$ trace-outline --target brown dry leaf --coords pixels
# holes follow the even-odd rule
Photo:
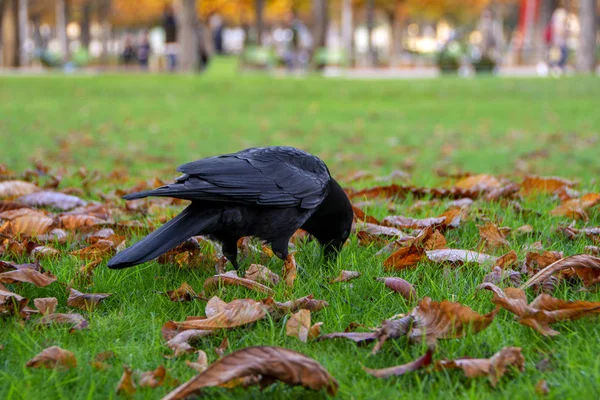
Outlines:
[[[207,330],[224,329],[231,328],[252,323],[263,318],[267,315],[268,308],[263,303],[250,299],[238,299],[234,300],[229,303],[225,303],[217,297],[213,297],[208,302],[206,308],[206,313],[209,318],[180,322],[176,322],[177,327],[184,330],[189,329]],[[213,310],[209,314],[209,310]]]
[[[64,214],[59,217],[60,221],[60,224],[63,229],[69,230],[78,229],[84,227],[88,227],[95,226],[104,225],[109,222],[105,220],[93,215],[79,214]]]
[[[226,351],[229,346],[229,341],[227,337],[225,337],[222,341],[220,345],[218,347],[214,349],[218,357],[221,358],[224,356]]]
[[[546,381],[542,379],[540,380],[539,380],[535,387],[535,392],[540,396],[545,396],[549,394],[550,390]]]
[[[42,317],[38,322],[38,324],[45,325],[71,325],[70,331],[85,329],[88,327],[89,323],[82,315],[73,313],[64,314],[62,313],[55,313],[53,314],[48,314]]]
[[[75,368],[77,364],[76,359],[73,353],[67,350],[65,350],[57,346],[53,346],[47,348],[27,362],[25,366],[28,368],[42,368],[40,367],[51,369],[64,369]]]
[[[383,277],[379,278],[374,278],[379,281],[383,281],[386,286],[390,289],[400,294],[408,300],[413,300],[417,298],[417,294],[416,291],[412,285],[404,279],[396,277]]]
[[[318,337],[320,333],[322,322],[316,324],[311,326],[311,318],[310,311],[304,309],[298,311],[289,318],[286,324],[286,335],[296,337],[306,343],[310,339],[314,339]]]
[[[168,291],[167,294],[172,302],[176,302],[191,301],[195,299],[202,299],[187,282],[183,282],[180,287],[172,291]]]
[[[288,288],[292,288],[295,280],[297,276],[297,267],[293,252],[286,257],[284,263],[282,275],[285,283]]]
[[[123,364],[124,371],[122,376],[117,386],[116,391],[117,394],[122,394],[131,395],[135,394],[136,390],[136,386],[133,380],[133,371],[127,366]]]
[[[517,232],[521,234],[525,234],[533,232],[534,229],[532,225],[528,224],[524,225],[523,225],[516,229],[516,233]]]
[[[275,273],[265,266],[258,264],[251,264],[249,268],[245,271],[245,278],[254,281],[264,284],[272,285],[276,285],[280,282],[280,277]]]
[[[482,253],[467,250],[457,249],[439,249],[437,250],[426,251],[426,255],[429,260],[433,262],[440,263],[448,262],[453,264],[472,263],[484,264],[496,262],[497,257]]]
[[[0,198],[12,198],[17,197],[31,193],[42,190],[34,184],[23,181],[9,180],[0,182]]]
[[[197,351],[198,357],[196,362],[191,362],[188,360],[186,360],[186,365],[199,373],[201,373],[207,369],[208,367],[208,360],[206,352],[205,353],[202,349]]]
[[[290,385],[301,385],[305,388],[318,391],[325,388],[332,397],[337,393],[338,382],[316,361],[297,352],[277,347],[261,346],[259,347],[249,347],[232,353],[210,365],[206,370],[166,395],[162,400],[170,400],[183,399],[192,394],[199,393],[202,388],[222,385],[235,379],[258,375],[262,376],[262,381],[269,382],[279,380]]]
[[[59,243],[62,244],[66,242],[68,236],[67,232],[61,229],[55,228],[44,234],[36,236],[36,239],[39,241]]]
[[[596,193],[590,193],[592,194],[587,194],[577,199],[569,199],[551,211],[550,214],[554,216],[562,216],[579,220],[589,220],[586,211],[590,208],[600,204],[600,194]]]
[[[533,252],[527,252],[526,257],[525,264],[526,272],[536,272],[559,260],[563,258],[564,256],[562,252],[552,251],[545,251],[541,253]]]
[[[330,284],[336,283],[339,282],[346,282],[357,278],[361,276],[361,272],[355,271],[342,270],[338,276],[337,277],[330,280]]]
[[[271,297],[263,301],[263,303],[270,308],[271,315],[276,319],[286,314],[295,312],[301,309],[306,309],[312,312],[316,312],[321,310],[329,305],[327,301],[314,299],[312,295],[309,295],[295,300],[291,300],[283,303],[276,302]]]
[[[113,255],[115,251],[113,242],[105,240],[99,240],[94,244],[87,247],[69,252],[69,254],[86,260],[91,260]]]
[[[364,343],[370,342],[378,338],[377,332],[336,332],[319,336],[318,339],[319,341],[323,340],[332,339],[342,338],[350,340],[355,342],[359,344]]]
[[[42,258],[55,257],[59,255],[60,253],[58,250],[52,247],[48,246],[35,246],[31,251],[30,255],[36,258]]]
[[[487,375],[492,386],[496,387],[497,383],[506,372],[507,368],[512,366],[523,372],[525,361],[520,348],[516,347],[505,347],[488,359],[481,359],[465,358],[453,360],[441,360],[436,362],[436,370],[451,369],[462,369],[466,377],[471,378]]]
[[[508,279],[513,286],[519,286],[522,282],[521,278],[521,274],[517,272],[510,269],[504,270],[501,267],[495,266],[491,272],[487,274],[484,278],[484,282],[488,282],[497,285]]]
[[[47,207],[67,211],[77,207],[85,206],[87,203],[78,197],[54,191],[37,191],[32,193],[24,195],[18,198],[17,201],[28,206],[40,208]]]
[[[374,376],[378,378],[386,378],[392,376],[400,376],[405,374],[409,372],[413,372],[429,365],[433,362],[432,361],[433,349],[428,349],[427,353],[421,357],[417,359],[406,364],[401,365],[397,366],[380,369],[371,369],[363,367],[363,370],[369,374]]]
[[[509,268],[517,263],[518,259],[516,251],[512,250],[510,252],[505,254],[497,259],[494,265],[503,269],[509,269]]]
[[[474,311],[469,307],[458,303],[445,300],[441,302],[437,302],[426,296],[420,301],[418,306],[410,313],[414,320],[412,328],[409,333],[409,337],[412,341],[419,342],[423,340],[428,344],[433,345],[437,339],[452,339],[465,336],[469,331],[474,334],[483,330],[489,326],[497,313],[497,308],[488,314],[482,315]]]
[[[590,315],[600,313],[600,302],[575,301],[571,302],[557,299],[545,293],[540,295],[529,304],[523,290],[515,288],[506,288],[503,290],[492,284],[488,283],[484,283],[478,288],[491,290],[494,294],[492,302],[516,315],[518,322],[534,329],[545,336],[554,336],[561,333],[550,328],[551,323],[567,320],[575,320]]]
[[[43,316],[49,314],[54,314],[56,310],[58,304],[58,300],[54,297],[47,298],[38,298],[34,299],[34,304],[35,306]]]
[[[564,188],[570,188],[576,185],[576,183],[563,178],[550,176],[551,177],[544,177],[538,176],[530,175],[526,176],[522,184],[522,190],[523,194],[528,195],[536,193],[553,193],[558,190]]]
[[[269,295],[273,295],[274,291],[268,287],[253,280],[238,277],[236,271],[231,271],[224,274],[216,275],[207,279],[204,283],[204,290],[208,293],[212,292],[217,289],[222,285],[242,286],[255,291]]]
[[[177,356],[195,351],[194,347],[190,343],[200,338],[212,335],[215,332],[211,330],[200,330],[194,329],[179,331],[176,323],[172,321],[169,321],[164,324],[161,330],[164,338],[167,340],[167,346],[174,352],[174,356],[177,357]]]
[[[494,249],[502,247],[510,247],[510,245],[506,239],[504,234],[494,223],[488,222],[483,226],[479,226],[479,233],[483,243],[487,247],[485,248]]]
[[[155,388],[162,385],[165,381],[166,377],[166,369],[161,365],[152,371],[148,371],[141,373],[138,383],[139,387],[146,387]]]
[[[90,311],[94,310],[98,306],[100,302],[112,295],[108,293],[83,293],[71,288],[69,297],[67,301],[68,306]]]
[[[435,230],[431,227],[426,227],[411,241],[407,242],[407,246],[399,249],[390,255],[384,262],[384,267],[388,270],[400,270],[414,266],[425,257],[426,250],[443,249],[446,245],[446,241],[444,236],[439,231]]]
[[[352,208],[354,212],[354,218],[367,223],[378,225],[380,224],[378,220],[371,216],[367,216],[364,211],[363,211],[359,208],[353,205]]]
[[[484,174],[474,175],[466,177],[461,179],[455,183],[455,187],[460,189],[474,191],[488,191],[497,188],[501,186],[501,182],[495,177],[490,175]]]
[[[521,287],[523,289],[544,282],[555,273],[561,271],[569,270],[573,269],[577,275],[583,282],[585,286],[589,286],[600,283],[600,258],[586,254],[582,254],[561,258],[546,266],[536,274]]]
[[[0,316],[5,314],[14,315],[18,315],[28,303],[28,299],[25,298],[15,293],[5,290],[5,288],[0,287]]]
[[[402,229],[422,229],[428,227],[439,227],[445,225],[446,217],[436,217],[420,219],[416,219],[408,217],[402,216],[389,216],[384,218],[383,223],[385,225],[391,226]]]
[[[27,209],[14,210],[20,212],[20,215],[10,218],[5,218],[7,213],[1,213],[0,218],[7,219],[8,223],[1,229],[5,233],[9,233],[13,235],[23,235],[33,237],[44,234],[56,226],[56,222],[54,218],[50,217],[39,211]]]
[[[22,282],[31,283],[38,287],[44,287],[49,285],[56,281],[56,277],[48,272],[42,273],[34,269],[24,268],[6,272],[0,273],[0,283],[7,283],[9,284],[17,282]]]

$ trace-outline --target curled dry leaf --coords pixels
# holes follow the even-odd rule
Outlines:
[[[479,233],[483,243],[487,248],[494,249],[504,247],[509,247],[510,245],[506,239],[504,233],[494,224],[489,222],[484,225],[479,227]]]
[[[386,378],[392,376],[400,376],[405,374],[409,372],[413,372],[429,365],[432,363],[433,350],[429,348],[425,355],[417,359],[406,364],[401,365],[387,368],[379,369],[371,369],[363,367],[363,370],[369,374],[374,376],[378,378]]]
[[[163,325],[162,330],[163,337],[167,340],[167,346],[174,352],[174,356],[177,357],[177,356],[195,351],[195,350],[191,343],[200,338],[212,335],[215,332],[211,330],[204,330],[192,329],[180,331],[174,321],[169,321]]]
[[[95,226],[104,225],[109,222],[105,220],[93,215],[79,214],[69,214],[64,214],[59,217],[61,227],[67,230],[71,230],[78,229],[84,227],[90,227]]]
[[[286,335],[296,337],[306,343],[310,339],[314,339],[319,336],[321,329],[322,321],[316,324],[311,326],[311,318],[310,311],[304,309],[298,311],[289,318],[286,324]]]
[[[535,387],[535,392],[540,396],[544,396],[549,394],[550,390],[546,381],[542,379],[537,382],[537,383]]]
[[[497,257],[482,253],[467,250],[455,249],[440,249],[436,250],[431,250],[426,252],[426,255],[429,260],[438,263],[446,262],[455,264],[470,263],[476,263],[481,264],[495,262]]]
[[[365,222],[358,222],[355,227],[358,236],[360,240],[362,235],[363,241],[372,242],[377,241],[377,239],[389,239],[404,238],[409,237],[404,232],[396,228],[387,226],[379,225],[371,223]]]
[[[426,227],[435,227],[443,225],[447,219],[444,217],[428,218],[420,219],[416,219],[408,217],[400,216],[389,216],[384,218],[383,223],[386,225],[395,227],[403,229],[422,229]]]
[[[31,283],[38,287],[44,287],[49,285],[56,281],[56,277],[48,272],[42,273],[34,269],[26,268],[21,269],[17,269],[17,270],[0,273],[0,283],[5,283],[12,284],[10,283],[20,282]]]
[[[90,311],[94,309],[98,306],[100,302],[112,295],[107,293],[83,293],[71,288],[69,297],[67,301],[68,306]]]
[[[48,246],[37,246],[32,249],[32,250],[30,254],[34,257],[37,258],[42,258],[55,257],[59,255],[60,253],[58,250],[52,247]]]
[[[99,240],[94,244],[90,246],[77,250],[71,251],[69,254],[85,260],[91,260],[105,257],[114,254],[115,247],[113,242],[105,240]]]
[[[224,356],[226,351],[229,346],[229,341],[227,337],[225,337],[222,341],[220,345],[218,347],[214,349],[218,357],[221,358]]]
[[[364,343],[370,342],[378,338],[377,332],[334,332],[336,333],[331,333],[319,336],[318,339],[319,341],[323,340],[332,339],[342,338],[350,340],[355,342],[359,344]]]
[[[0,198],[12,198],[17,197],[38,191],[41,189],[34,184],[23,181],[9,180],[0,182]]]
[[[42,315],[54,314],[56,310],[58,304],[58,300],[54,297],[50,297],[48,298],[38,298],[34,299],[34,305],[39,311]]]
[[[123,364],[124,371],[122,376],[118,383],[116,390],[116,394],[123,394],[132,395],[137,391],[136,386],[133,380],[133,371],[127,366]]]
[[[77,207],[85,206],[87,203],[78,197],[54,191],[38,191],[24,195],[18,198],[17,201],[25,205],[33,207],[48,207],[65,211],[67,211]]]
[[[5,234],[22,235],[33,237],[44,234],[56,226],[56,222],[55,219],[39,211],[23,208],[24,209],[13,210],[16,212],[11,212],[11,211],[0,214],[0,219],[4,219],[8,220],[7,224],[1,228]]]
[[[187,282],[183,282],[180,287],[172,291],[168,291],[167,294],[172,302],[179,302],[190,301],[196,299],[202,299]]]
[[[488,282],[497,285],[509,279],[511,285],[516,286],[520,285],[522,282],[521,278],[521,274],[515,271],[509,269],[504,271],[501,267],[495,266],[492,271],[484,277],[484,282]]]
[[[356,206],[353,205],[352,208],[354,212],[354,215],[355,219],[368,223],[378,225],[380,225],[379,221],[373,217],[371,216],[366,215],[366,213],[362,210]]]
[[[384,262],[384,267],[388,270],[400,270],[414,266],[425,257],[426,250],[441,249],[446,248],[446,241],[444,236],[439,231],[435,230],[431,227],[426,227],[411,241],[407,242],[407,246],[401,248],[390,255]]]
[[[249,324],[265,317],[269,308],[262,303],[251,299],[238,299],[234,300],[229,303],[225,303],[217,297],[213,297],[208,302],[206,308],[207,318],[180,322],[175,322],[179,329],[192,329],[207,330],[224,329]]]
[[[462,369],[466,377],[471,378],[487,375],[491,385],[495,387],[499,381],[506,372],[508,367],[514,367],[520,371],[524,371],[524,365],[525,361],[520,348],[516,347],[505,347],[488,359],[481,359],[465,358],[453,360],[441,360],[436,362],[436,370],[451,369]]]
[[[276,347],[261,346],[259,347],[249,347],[232,353],[211,364],[205,371],[180,386],[163,398],[163,400],[170,400],[183,399],[194,393],[199,393],[202,388],[223,385],[235,379],[258,375],[266,382],[279,380],[290,385],[300,385],[308,389],[317,390],[326,389],[331,396],[337,394],[338,382],[317,361],[294,351]]]
[[[404,279],[396,277],[379,277],[381,278],[374,278],[379,281],[383,281],[386,286],[390,289],[400,294],[408,300],[413,300],[417,298],[417,295],[416,291],[412,285]]]
[[[275,273],[265,266],[258,264],[251,264],[249,268],[245,271],[245,278],[254,281],[264,284],[272,285],[276,285],[280,282],[280,277]]]
[[[188,360],[186,360],[186,365],[199,373],[201,373],[207,369],[208,367],[208,360],[206,352],[205,353],[202,349],[197,351],[198,357],[196,362],[191,362]]]
[[[492,291],[494,294],[492,302],[501,307],[516,315],[518,322],[532,328],[545,336],[554,336],[561,333],[550,328],[550,324],[560,321],[569,320],[575,320],[587,316],[600,313],[600,302],[575,301],[571,302],[557,299],[547,294],[541,294],[529,304],[523,290],[516,288],[506,288],[503,290],[492,284],[488,283],[484,283],[478,288]]]
[[[64,314],[64,313],[45,314],[38,322],[38,324],[47,326],[54,325],[70,325],[71,327],[70,331],[85,329],[88,327],[89,323],[82,315],[73,313]]]
[[[550,176],[548,177],[530,175],[525,177],[524,181],[522,183],[522,192],[526,195],[541,193],[553,193],[562,188],[570,188],[576,185],[576,183],[563,178]]]
[[[207,279],[204,283],[204,290],[208,293],[213,291],[223,285],[242,286],[255,291],[269,295],[273,295],[274,293],[272,289],[253,280],[238,277],[236,271],[232,271],[227,273],[213,276]]]
[[[282,275],[285,283],[288,288],[292,288],[295,280],[297,276],[297,267],[295,259],[293,253],[290,253],[286,258],[284,262],[283,271]]]
[[[52,242],[60,243],[62,244],[66,242],[68,236],[67,232],[61,229],[55,228],[44,234],[36,236],[37,241]]]
[[[586,211],[590,208],[600,204],[600,194],[596,193],[591,193],[585,195],[580,198],[572,199],[567,200],[550,212],[551,215],[556,216],[562,216],[578,220],[589,220]]]
[[[28,299],[25,298],[15,293],[6,290],[0,287],[0,316],[5,314],[14,315],[18,315],[28,303]]]
[[[581,254],[568,257],[562,258],[546,266],[525,283],[521,288],[523,289],[537,284],[542,283],[552,276],[556,272],[574,269],[576,274],[583,282],[585,286],[589,286],[600,283],[600,258],[586,254]]]
[[[274,319],[277,319],[284,315],[295,312],[302,309],[308,310],[312,312],[317,312],[330,305],[324,300],[315,300],[312,295],[309,295],[295,300],[291,300],[283,303],[277,302],[270,297],[262,302],[269,308],[269,312]]]
[[[162,385],[165,381],[166,377],[166,369],[161,365],[152,371],[148,371],[141,373],[138,383],[140,387],[146,387],[155,388]]]
[[[517,254],[516,251],[512,250],[510,252],[505,254],[497,259],[494,265],[503,269],[507,269],[516,264],[518,260]]]
[[[330,284],[340,282],[346,282],[357,278],[361,276],[361,272],[354,271],[342,270],[338,276],[337,277],[330,280]]]
[[[418,306],[410,314],[414,320],[412,327],[409,333],[409,337],[412,341],[419,342],[423,340],[430,345],[434,344],[437,339],[451,339],[465,336],[469,331],[474,334],[483,330],[489,326],[497,313],[497,309],[487,314],[482,315],[474,311],[469,307],[458,303],[445,300],[441,302],[432,301],[429,297],[425,297],[420,301]]]
[[[67,350],[65,350],[57,346],[53,346],[45,349],[26,363],[26,368],[42,368],[40,367],[51,369],[55,368],[60,369],[64,369],[75,368],[77,364],[76,359],[73,353]]]
[[[497,188],[501,186],[501,182],[495,177],[490,175],[484,174],[479,174],[466,177],[459,180],[455,183],[455,187],[465,190],[478,191],[488,191]]]

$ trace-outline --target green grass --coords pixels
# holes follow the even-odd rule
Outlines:
[[[314,77],[277,79],[259,75],[235,75],[227,62],[202,76],[0,77],[0,162],[19,174],[36,160],[66,170],[60,188],[83,184],[73,173],[81,167],[106,173],[118,168],[126,169],[132,178],[118,186],[124,190],[153,175],[170,181],[178,164],[202,157],[254,146],[285,144],[302,147],[322,157],[337,177],[362,168],[380,175],[413,164],[412,183],[433,186],[442,182],[434,170],[485,172],[518,178],[524,169],[540,174],[554,174],[581,180],[584,191],[597,190],[600,82],[597,78],[541,79],[449,79],[414,81],[343,81]],[[192,270],[151,262],[128,270],[112,271],[99,266],[89,291],[115,294],[89,315],[90,329],[70,335],[65,329],[36,329],[33,322],[22,325],[14,318],[0,321],[0,399],[112,398],[122,372],[121,363],[145,371],[163,364],[182,382],[195,375],[184,363],[194,355],[171,359],[162,357],[169,352],[159,332],[162,323],[204,313],[204,302],[174,303],[160,293],[177,288],[184,280],[198,290],[213,270]],[[231,351],[253,345],[275,345],[297,350],[321,362],[340,383],[339,398],[534,398],[536,382],[544,378],[550,387],[550,398],[598,398],[600,394],[599,322],[593,318],[554,325],[562,335],[548,339],[515,322],[511,314],[502,310],[489,329],[462,339],[440,341],[434,358],[488,357],[505,346],[521,346],[526,360],[526,370],[492,388],[485,378],[467,380],[460,372],[414,373],[381,381],[364,373],[361,367],[380,368],[409,362],[426,352],[422,345],[410,345],[403,339],[389,342],[377,356],[369,356],[370,348],[339,341],[304,343],[285,335],[285,321],[262,320],[252,326],[221,332],[200,342],[212,362],[217,358],[213,350],[227,335]],[[489,293],[476,293],[486,271],[474,265],[446,269],[423,261],[416,269],[385,274],[376,246],[361,247],[353,236],[334,266],[322,265],[318,246],[310,242],[298,250],[297,261],[303,268],[293,293],[295,297],[311,294],[331,305],[313,316],[313,321],[324,321],[324,332],[342,331],[351,321],[374,326],[394,314],[409,311],[416,305],[385,289],[374,277],[395,274],[415,284],[420,297],[455,300],[483,313],[492,309]],[[540,239],[546,248],[572,254],[581,253],[588,240],[570,241],[555,230],[571,221],[548,216],[556,201],[547,196],[525,200],[522,205],[541,211],[543,217],[524,217],[498,204],[478,203],[480,215],[513,229],[529,222],[536,232],[525,236],[510,235],[509,242],[523,260],[526,246]],[[75,352],[79,367],[67,372],[25,369],[26,361],[51,344]],[[256,387],[247,391],[209,390],[210,398],[262,398],[317,398],[325,396],[278,384],[261,393]],[[477,249],[477,221],[473,218],[447,234],[450,247]],[[67,312],[65,288],[55,284],[45,288],[10,286],[27,298],[54,296],[59,299],[59,311]],[[66,283],[82,263],[69,255],[42,263]],[[98,352],[112,349],[119,358],[109,371],[94,371],[88,363]],[[567,299],[600,300],[598,292],[577,292],[578,288],[562,282],[555,295]],[[327,280],[343,269],[362,271],[363,276],[349,284],[328,285]],[[398,214],[420,217],[437,215],[445,205],[408,215],[411,200],[398,200]],[[87,194],[92,199],[115,188],[115,183],[100,179]],[[169,388],[137,390],[136,398],[160,398]],[[225,299],[262,296],[240,289],[219,293]],[[553,360],[551,371],[538,371],[535,364],[548,356]],[[592,209],[588,226],[600,226],[598,212]],[[388,211],[376,206],[368,212],[382,218]],[[274,259],[269,266],[278,273],[282,263]],[[283,291],[279,289],[275,299],[284,300]]]

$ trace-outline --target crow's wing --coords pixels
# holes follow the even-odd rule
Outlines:
[[[327,167],[320,159],[306,152],[290,147],[268,147],[248,149],[237,153],[207,158],[182,165],[176,169],[184,174],[173,183],[143,194],[148,195],[174,197],[190,200],[201,200],[281,207],[299,206],[306,209],[316,208],[322,201],[327,193],[330,177]]]

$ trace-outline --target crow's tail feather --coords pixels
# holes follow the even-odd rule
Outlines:
[[[132,246],[118,253],[108,262],[107,266],[112,269],[118,269],[130,267],[153,259],[167,252],[191,237],[200,234],[219,220],[219,214],[213,210],[200,210],[192,204],[185,209],[178,215],[153,232],[143,239]]]
[[[175,196],[178,192],[177,188],[178,190],[182,185],[180,184],[176,184],[172,185],[166,185],[155,189],[139,192],[128,194],[121,197],[126,200],[131,200],[144,198],[152,196],[163,197],[177,197]]]

